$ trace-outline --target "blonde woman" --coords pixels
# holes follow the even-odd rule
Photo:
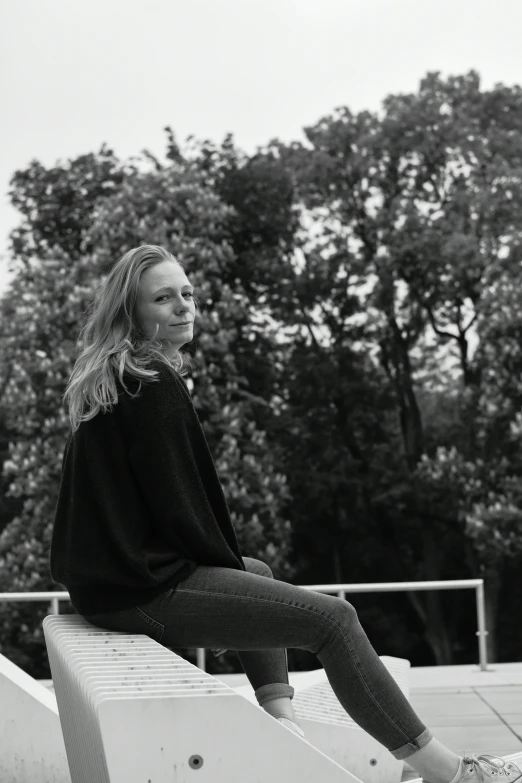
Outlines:
[[[55,582],[66,587],[77,612],[99,628],[145,634],[171,648],[207,647],[215,653],[234,649],[263,709],[304,737],[292,707],[293,689],[289,684],[286,647],[308,650],[317,656],[341,705],[352,718],[398,759],[403,759],[430,783],[522,780],[519,768],[494,756],[459,757],[440,743],[418,717],[372,647],[350,602],[274,579],[268,564],[241,554],[225,498],[206,439],[183,376],[189,361],[180,349],[192,340],[197,310],[192,286],[181,264],[163,246],[145,245],[129,250],[115,264],[98,291],[81,334],[81,348],[63,398],[68,401],[71,430],[65,445],[50,555],[50,572]]]

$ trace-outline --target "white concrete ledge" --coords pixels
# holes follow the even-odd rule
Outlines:
[[[0,782],[5,783],[71,783],[64,742],[54,693],[21,669],[0,653]]]

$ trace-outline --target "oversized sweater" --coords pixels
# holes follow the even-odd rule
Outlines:
[[[151,368],[159,371],[159,381],[142,380],[140,395],[133,400],[117,379],[118,405],[82,423],[74,434],[70,431],[64,449],[60,487],[56,506],[49,561],[51,579],[68,590],[73,606],[79,614],[95,614],[126,608],[151,599],[161,592],[175,587],[200,565],[217,566],[246,570],[221,484],[200,422],[187,387],[181,375],[155,359]],[[126,374],[123,380],[134,395],[140,381]]]

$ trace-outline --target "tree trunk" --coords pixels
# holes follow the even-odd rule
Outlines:
[[[453,653],[452,648],[442,604],[442,597],[440,591],[430,591],[421,593],[407,593],[408,597],[424,626],[424,637],[432,649],[437,665],[449,665],[453,663]],[[425,580],[434,581],[440,579],[437,544],[433,528],[428,525],[423,525],[423,541],[424,557],[423,564],[425,568],[423,576]]]
[[[338,547],[336,546],[333,551],[333,559],[334,573],[335,583],[340,584],[342,583],[342,577],[340,560]]]
[[[441,596],[437,593],[426,593],[427,605],[427,623],[425,637],[433,651],[437,665],[449,665],[453,663],[453,654],[441,603]]]

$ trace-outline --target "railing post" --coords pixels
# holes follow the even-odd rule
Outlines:
[[[482,579],[480,583],[476,588],[477,617],[478,623],[478,630],[477,632],[479,644],[479,654],[480,668],[483,672],[488,670],[487,651],[486,637],[488,633],[486,629],[485,601],[484,592],[484,583]]]
[[[57,598],[52,598],[50,608],[51,614],[59,615],[59,599]]]
[[[197,655],[197,666],[204,671],[206,671],[205,664],[206,652],[205,648],[198,648],[196,649]]]

